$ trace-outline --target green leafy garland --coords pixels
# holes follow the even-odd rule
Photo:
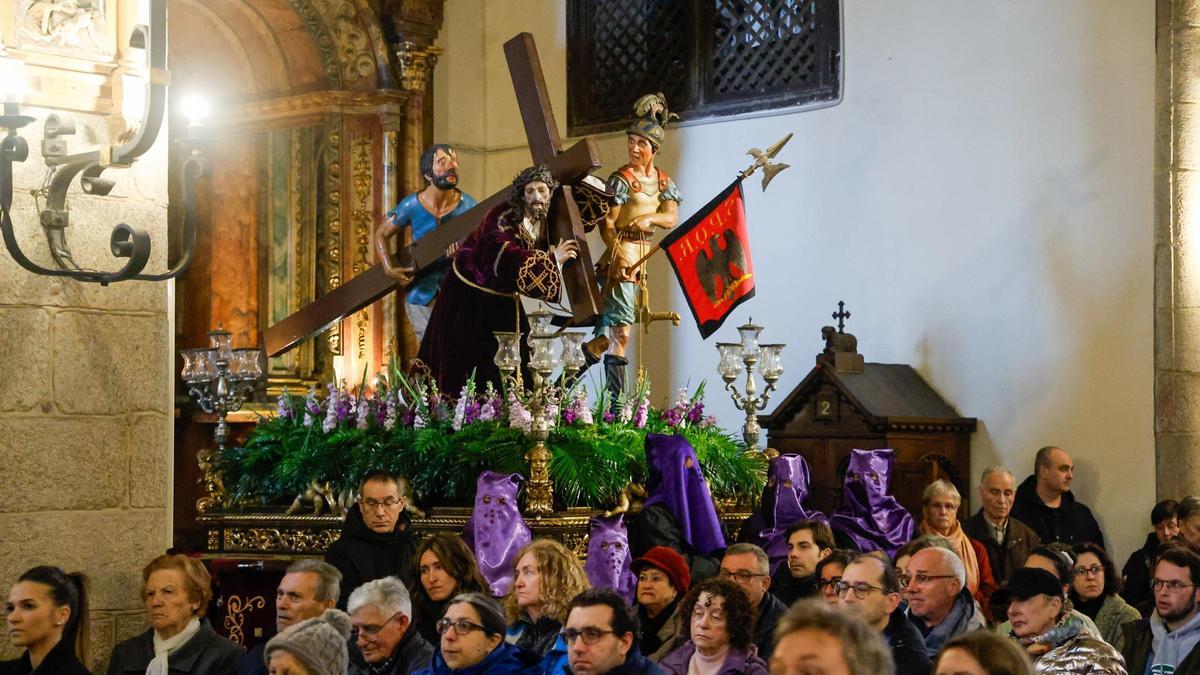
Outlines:
[[[407,476],[419,504],[470,505],[479,474],[485,470],[526,475],[529,467],[524,455],[535,444],[527,434],[529,416],[519,402],[491,390],[478,394],[470,382],[456,401],[440,395],[427,383],[416,384],[396,377],[397,387],[353,391],[331,387],[322,401],[313,390],[304,398],[282,394],[275,417],[263,417],[244,445],[227,449],[217,461],[227,491],[226,504],[282,504],[315,483],[330,485],[336,492],[355,488],[360,475],[377,468]],[[551,453],[550,471],[559,507],[611,507],[629,482],[645,482],[644,442],[647,433],[682,433],[695,449],[715,499],[745,504],[757,500],[765,480],[766,461],[702,415],[703,386],[690,398],[683,390],[673,407],[661,412],[648,406],[648,387],[643,383],[631,399],[621,401],[616,414],[598,412],[610,407],[603,397],[592,410],[582,389],[566,391],[561,398],[565,403],[546,444]]]

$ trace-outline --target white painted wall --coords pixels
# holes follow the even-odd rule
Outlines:
[[[830,109],[681,127],[670,131],[661,159],[685,193],[684,218],[719,191],[746,162],[745,150],[796,133],[780,158],[792,165],[764,195],[752,184],[746,194],[759,292],[707,344],[699,339],[663,259],[651,266],[656,303],[669,303],[686,317],[680,329],[656,325],[644,348],[657,402],[679,386],[717,380],[713,341],[726,340],[750,314],[767,327],[764,340],[787,342],[785,392],[809,370],[836,300],[845,300],[854,315],[848,324],[868,361],[910,363],[962,413],[981,420],[973,445],[973,467],[1004,462],[1023,479],[1039,446],[1058,443],[1076,458],[1076,496],[1094,508],[1120,563],[1142,541],[1155,495],[1153,416],[1152,177],[1154,90],[1154,3],[1102,0],[974,2],[845,0],[844,10],[845,101]],[[529,159],[501,49],[502,42],[523,29],[535,35],[560,125],[565,131],[565,3],[548,0],[448,0],[441,44],[448,49],[435,74],[436,138],[461,144],[463,186],[481,197],[498,189]],[[740,416],[715,385],[707,401],[726,428],[740,428]],[[610,134],[601,143],[605,175],[624,161],[623,136]]]

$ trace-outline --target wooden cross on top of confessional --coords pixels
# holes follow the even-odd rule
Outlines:
[[[598,289],[581,219],[571,186],[601,164],[594,139],[585,138],[564,151],[550,104],[533,36],[522,32],[504,44],[504,49],[534,164],[545,164],[562,187],[552,201],[548,220],[551,244],[563,239],[575,239],[579,245],[579,257],[563,265],[563,280],[576,325],[586,324],[600,312]],[[377,264],[266,330],[265,346],[268,356],[277,356],[399,288],[397,282],[385,274],[381,264]],[[492,208],[507,201],[511,188],[506,187],[466,212],[444,223],[412,245],[412,255],[416,268],[415,278],[442,259],[448,246],[463,239],[474,230]]]

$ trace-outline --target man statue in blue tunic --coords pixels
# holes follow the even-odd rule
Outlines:
[[[409,250],[410,244],[430,233],[444,221],[460,215],[476,205],[474,198],[458,189],[458,164],[456,151],[449,144],[434,144],[424,151],[420,160],[420,171],[427,184],[423,190],[406,196],[390,211],[382,225],[376,230],[374,243],[377,256],[388,275],[407,287],[405,298],[405,309],[418,345],[423,337],[445,269],[433,269],[414,279],[414,267]],[[401,235],[396,258],[391,255],[390,240]]]

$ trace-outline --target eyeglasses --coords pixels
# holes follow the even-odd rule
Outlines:
[[[452,626],[458,636],[464,636],[475,630],[486,631],[483,626],[464,619],[451,620],[447,618],[443,618],[436,623],[436,630],[439,635],[445,634]]]
[[[900,584],[905,587],[909,586],[914,580],[917,585],[923,586],[927,584],[931,581],[939,579],[949,579],[956,578],[956,575],[930,575],[923,573],[919,573],[915,575],[903,574],[898,575]]]
[[[1105,568],[1099,564],[1095,564],[1089,567],[1078,566],[1074,568],[1075,574],[1079,576],[1098,576],[1102,574]]]
[[[838,582],[834,587],[834,592],[840,597],[845,597],[848,591],[853,590],[855,596],[859,599],[863,599],[867,598],[871,591],[883,591],[882,587],[877,587],[864,583],[851,584],[843,582]]]
[[[1177,592],[1185,588],[1192,587],[1196,587],[1196,584],[1188,584],[1174,580],[1164,580],[1155,578],[1151,582],[1151,586],[1153,590],[1157,591],[1161,589],[1166,589],[1172,592]]]
[[[373,511],[380,509],[390,510],[400,504],[400,500],[390,497],[382,501],[371,499],[362,499],[361,503],[364,509]]]
[[[398,616],[402,614],[398,612],[389,617],[384,623],[377,625],[365,625],[351,629],[351,641],[357,641],[360,635],[366,639],[370,640],[375,638],[386,626]]]
[[[614,630],[604,630],[592,627],[586,627],[582,629],[565,628],[560,631],[560,635],[569,646],[573,646],[577,639],[582,638],[584,643],[588,645],[596,645],[605,635],[615,634]]]
[[[740,584],[746,584],[756,577],[761,577],[770,576],[767,574],[755,573],[744,570],[740,570],[733,572],[723,569],[720,572],[720,577],[727,580],[733,580]]]
[[[842,577],[839,576],[828,579],[821,579],[816,582],[819,590],[823,591],[827,588],[831,588],[836,589],[836,584],[840,583]]]

